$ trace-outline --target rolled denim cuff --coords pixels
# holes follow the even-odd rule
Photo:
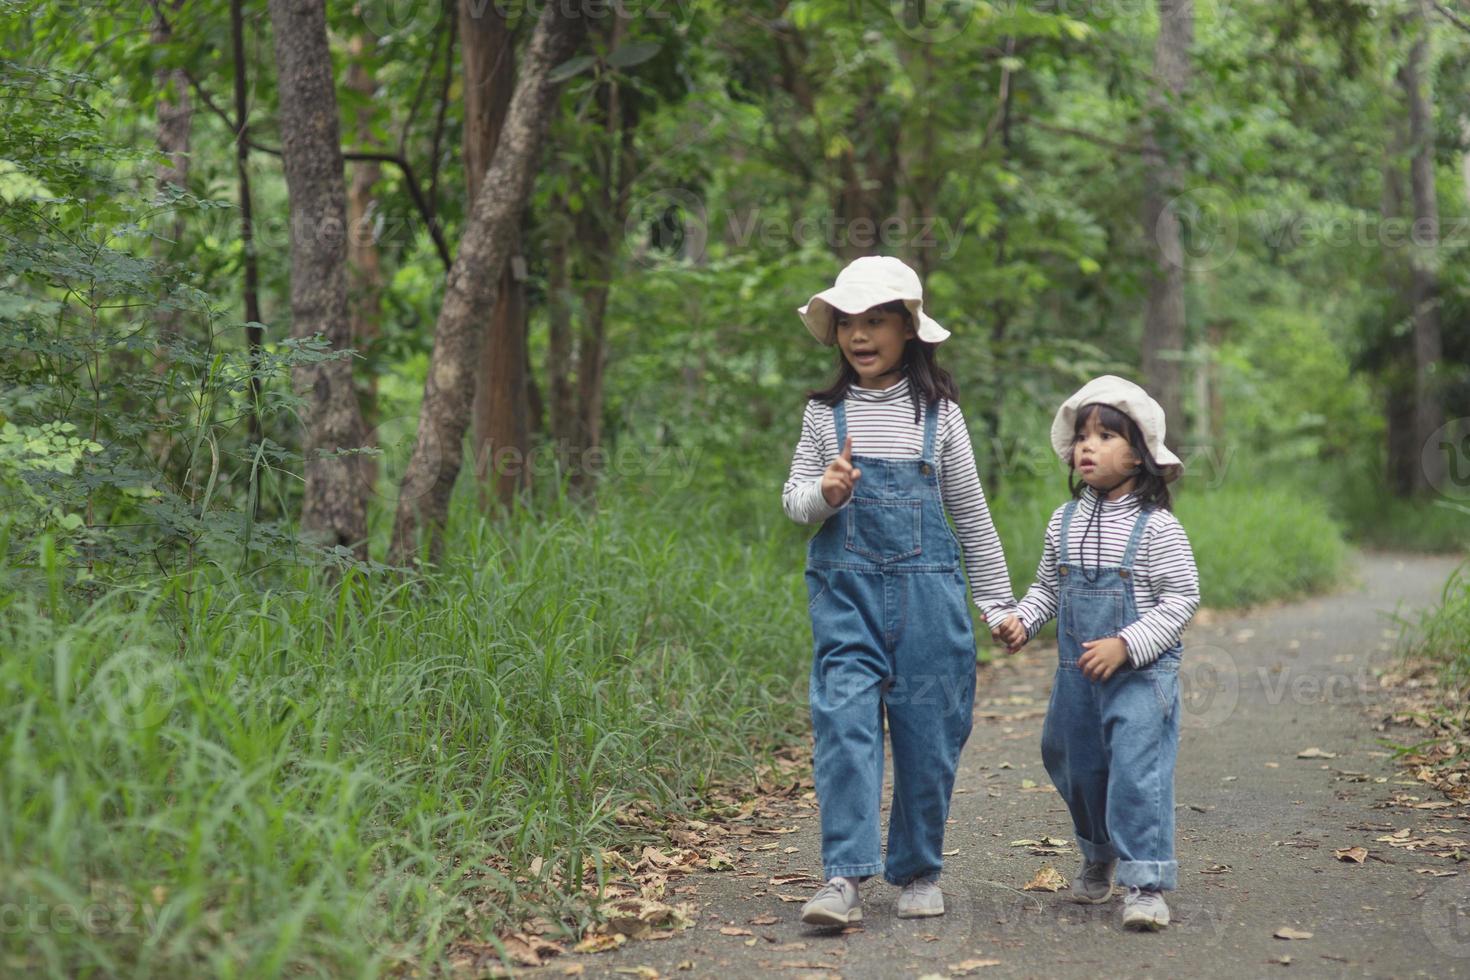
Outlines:
[[[1117,867],[1116,880],[1120,885],[1160,891],[1177,889],[1177,861],[1120,861]]]
[[[1095,843],[1077,834],[1076,838],[1079,849],[1088,861],[1096,863],[1103,863],[1110,862],[1119,858],[1116,850],[1111,842],[1101,843]]]

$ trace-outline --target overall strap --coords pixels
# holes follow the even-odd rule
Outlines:
[[[1137,518],[1120,566],[1126,569],[1132,569],[1138,548],[1143,539],[1145,530],[1153,511],[1152,507],[1142,507]]]
[[[837,452],[840,456],[846,438],[847,430],[846,423],[845,406],[843,400],[839,400],[832,408],[832,412],[836,429]]]
[[[939,412],[939,401],[933,401],[925,408],[925,424],[924,439],[922,451],[922,459],[933,462],[934,458],[935,437]]]
[[[1064,507],[1059,539],[1059,564],[1069,564],[1068,543],[1070,525],[1078,503],[1075,498],[1068,501]]]

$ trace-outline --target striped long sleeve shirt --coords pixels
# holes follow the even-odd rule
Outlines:
[[[1133,666],[1141,667],[1153,662],[1177,641],[1200,603],[1199,575],[1185,529],[1171,512],[1159,508],[1152,514],[1135,558],[1132,583],[1139,619],[1120,630]],[[1083,490],[1069,529],[1068,549],[1070,561],[1087,567],[1120,565],[1141,506],[1136,494],[1127,494],[1115,500],[1105,500],[1089,486]],[[1055,511],[1048,524],[1043,554],[1036,573],[1036,580],[1020,603],[1020,617],[1030,639],[1056,614],[1058,605],[1058,555],[1064,505]],[[1084,554],[1081,540],[1091,514],[1100,506],[1101,550],[1094,550],[1097,536],[1096,523]]]
[[[948,400],[941,400],[936,435],[936,463],[943,504],[957,531],[973,601],[992,625],[1017,611],[1001,543],[990,515],[976,468],[971,441],[959,406]],[[848,431],[852,438],[854,455],[913,460],[922,454],[924,426],[914,422],[908,378],[904,378],[883,391],[852,387],[845,399]],[[831,407],[809,400],[804,412],[801,432],[782,497],[784,512],[797,523],[817,525],[842,509],[830,507],[821,493],[820,479],[827,466],[840,454]]]

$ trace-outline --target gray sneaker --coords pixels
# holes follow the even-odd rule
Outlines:
[[[1141,889],[1130,886],[1126,895],[1123,913],[1123,925],[1125,929],[1141,931],[1156,931],[1164,929],[1169,924],[1170,916],[1168,907],[1159,891]]]
[[[862,917],[859,890],[855,882],[845,877],[834,877],[824,884],[803,907],[800,918],[802,922],[815,925],[838,926],[860,921]]]
[[[1112,898],[1112,879],[1117,863],[1116,859],[1108,862],[1092,862],[1084,858],[1082,868],[1072,881],[1070,888],[1071,898],[1077,902],[1087,904],[1104,904]]]
[[[945,911],[942,891],[936,881],[929,879],[915,879],[902,888],[898,901],[897,914],[898,918],[915,918],[941,916]]]

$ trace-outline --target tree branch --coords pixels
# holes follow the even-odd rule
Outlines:
[[[1122,143],[1081,130],[1045,123],[1028,117],[1024,123],[1038,129],[1060,135],[1070,136],[1121,152],[1142,154],[1146,152],[1146,148],[1140,145]]]
[[[1438,0],[1428,0],[1429,4],[1452,24],[1461,30],[1470,33],[1470,23]]]
[[[364,152],[342,151],[343,159],[351,161],[373,161],[393,164],[400,169],[410,196],[424,221],[434,242],[438,256],[446,272],[452,267],[452,258],[440,227],[427,203],[412,166],[406,158],[399,154],[379,152]],[[203,103],[223,121],[232,132],[239,131],[236,123],[227,110],[218,105],[193,75],[186,72],[189,81]],[[266,145],[247,137],[246,143],[250,148],[279,158],[283,152],[278,148]]]

